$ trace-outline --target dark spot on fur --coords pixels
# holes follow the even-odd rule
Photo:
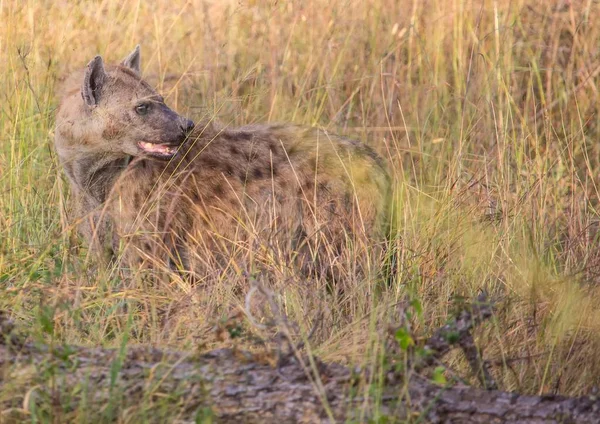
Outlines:
[[[358,141],[353,139],[343,138],[346,141],[350,142],[354,146],[355,146],[360,154],[367,156],[375,162],[380,168],[385,169],[385,165],[382,159],[371,147],[361,143]]]
[[[243,153],[244,159],[249,162],[251,162],[256,156],[256,151],[252,151],[252,150],[247,149],[243,151]]]
[[[200,199],[200,198],[197,192],[195,191],[193,191],[191,196],[192,200],[195,204],[199,203]]]
[[[71,140],[75,138],[73,132],[73,121],[67,121],[63,126],[57,129],[57,133],[61,135],[65,138]]]
[[[352,206],[352,199],[350,194],[346,192],[343,198],[343,203],[346,210],[351,210]]]
[[[272,155],[278,155],[279,153],[279,147],[274,141],[270,141],[268,145],[269,150],[274,154]]]
[[[336,213],[336,202],[332,201],[331,201],[327,203],[326,208],[329,213],[333,215],[337,214]]]
[[[286,153],[287,151],[288,156],[292,156],[293,155],[298,151],[299,151],[299,145],[293,145],[286,148]]]
[[[227,175],[233,175],[234,171],[233,166],[231,164],[227,164],[225,167],[225,171]]]
[[[264,178],[263,177],[263,173],[261,169],[257,168],[256,167],[253,171],[253,176],[258,179]]]
[[[80,136],[79,142],[80,144],[85,145],[91,145],[94,143],[93,138],[85,135],[81,137]]]
[[[111,140],[119,136],[122,132],[120,127],[109,121],[109,122],[104,130],[102,134],[103,139]]]
[[[321,191],[328,192],[330,191],[329,188],[328,184],[324,182],[320,182],[318,185],[318,190]]]
[[[253,137],[253,133],[245,131],[229,131],[225,132],[221,135],[223,139],[230,141],[248,141],[252,139]]]
[[[220,197],[224,194],[224,190],[222,185],[220,182],[213,187],[213,189],[215,196]]]
[[[251,140],[253,138],[253,134],[249,132],[243,131],[239,131],[241,132],[236,133],[237,138],[242,140],[247,141]]]
[[[209,157],[211,156],[204,157],[200,156],[201,160],[203,165],[209,168],[217,168],[219,164],[219,162],[213,157]]]
[[[230,153],[233,155],[237,155],[241,152],[240,151],[235,145],[231,145],[230,148]]]
[[[123,115],[122,118],[122,122],[126,124],[131,124],[132,122],[132,120],[129,115]]]

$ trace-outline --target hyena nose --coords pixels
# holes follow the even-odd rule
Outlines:
[[[195,124],[192,120],[185,118],[184,118],[181,120],[180,127],[184,133],[188,133],[192,131],[195,125]]]

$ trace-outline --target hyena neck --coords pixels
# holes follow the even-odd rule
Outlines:
[[[65,166],[65,169],[71,181],[80,193],[91,199],[98,204],[104,203],[116,180],[122,172],[126,169],[132,158],[129,156],[114,156],[103,154],[97,154],[84,157]]]

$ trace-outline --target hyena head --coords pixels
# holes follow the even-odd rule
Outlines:
[[[105,66],[101,57],[97,56],[89,62],[82,76],[78,74],[78,80],[64,98],[57,113],[55,140],[57,151],[63,163],[88,157],[100,157],[109,158],[147,156],[163,159],[169,159],[174,156],[178,148],[195,125],[192,121],[176,113],[166,105],[163,98],[147,83],[140,76],[140,50],[138,45],[135,50],[118,65]]]

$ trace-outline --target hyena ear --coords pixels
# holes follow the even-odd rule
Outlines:
[[[81,91],[83,99],[88,106],[97,106],[102,89],[102,88],[106,80],[106,75],[101,56],[96,56],[93,60],[89,62],[85,71],[84,79]]]
[[[139,75],[141,72],[141,58],[140,45],[137,45],[133,51],[121,62],[121,66],[122,65],[129,68],[135,72]]]

